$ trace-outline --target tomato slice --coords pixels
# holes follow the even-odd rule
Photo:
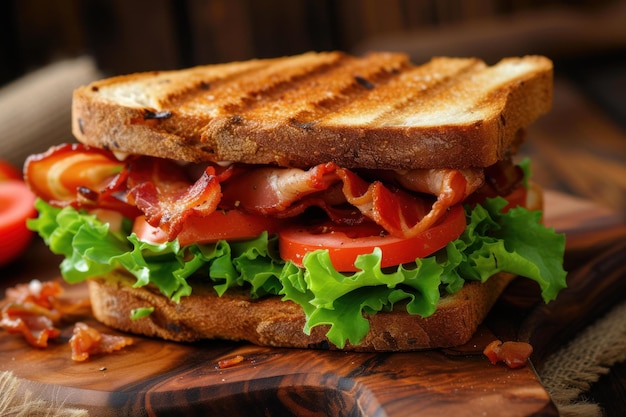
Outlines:
[[[414,237],[408,238],[399,238],[384,234],[382,230],[375,225],[339,226],[328,223],[323,227],[317,226],[301,227],[289,227],[279,231],[279,251],[282,259],[291,261],[301,267],[303,259],[307,253],[320,249],[328,250],[331,261],[336,270],[343,272],[352,272],[358,269],[353,265],[358,255],[371,253],[376,247],[381,248],[382,254],[381,267],[395,266],[400,264],[414,262],[416,258],[421,258],[429,255],[446,246],[446,244],[460,236],[466,226],[465,214],[462,205],[455,205],[438,224]]]
[[[0,265],[6,264],[18,256],[28,245],[31,239],[33,233],[26,228],[26,219],[33,217],[37,214],[34,205],[35,197],[24,182],[20,180],[5,180],[0,183]]]
[[[264,230],[274,234],[285,221],[266,216],[251,214],[236,209],[231,210],[218,210],[207,216],[190,216],[186,219],[182,230],[177,237],[182,247],[192,243],[214,243],[220,240],[242,240],[258,237]],[[135,219],[133,230],[141,241],[156,243],[162,243],[167,241],[167,234],[157,227],[152,226],[146,221],[145,216],[140,216]]]

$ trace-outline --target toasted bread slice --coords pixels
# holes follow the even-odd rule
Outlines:
[[[94,317],[107,326],[131,333],[180,342],[186,342],[204,339],[219,339],[250,342],[258,345],[280,347],[337,349],[326,338],[327,326],[315,326],[309,334],[304,334],[305,316],[300,306],[290,301],[282,301],[277,295],[259,299],[251,299],[245,289],[230,290],[219,298],[211,287],[195,286],[192,295],[182,298],[180,303],[173,302],[151,287],[132,288],[132,278],[119,270],[103,278],[89,279],[88,286]],[[380,313],[367,317],[370,323],[370,331],[359,345],[347,344],[342,350],[361,351],[409,351],[458,346],[467,343],[513,276],[502,273],[491,278],[484,284],[474,282],[467,284],[457,293],[442,297],[434,314],[426,318],[408,314],[401,305],[391,312]],[[153,313],[140,319],[131,320],[131,310],[143,307],[154,307]]]
[[[333,161],[347,168],[372,168],[381,169],[486,167],[503,158],[515,145],[526,127],[551,107],[553,66],[549,59],[538,56],[507,58],[492,66],[473,58],[435,58],[426,64],[414,66],[404,54],[377,53],[356,57],[337,52],[329,52],[198,67],[175,71],[141,73],[102,80],[75,90],[73,102],[73,132],[80,142],[125,153],[142,154],[194,162],[223,161],[302,167]]]

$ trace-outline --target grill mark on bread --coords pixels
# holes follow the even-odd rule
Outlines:
[[[360,99],[375,87],[386,84],[404,68],[408,68],[410,64],[406,56],[401,54],[378,53],[359,58],[344,56],[341,62],[337,65],[322,72],[315,73],[295,84],[290,84],[288,89],[278,96],[274,96],[260,102],[249,108],[247,115],[249,119],[269,118],[280,123],[288,122],[297,126],[305,126],[309,129],[327,116],[336,112],[341,112],[343,108],[351,103]],[[367,88],[358,80],[366,78],[372,88]]]
[[[344,108],[340,114],[331,115],[324,122],[329,125],[337,125],[342,124],[349,120],[354,121],[359,120],[361,124],[372,126],[393,126],[402,124],[401,120],[410,112],[430,111],[430,103],[434,98],[446,93],[453,84],[458,83],[457,77],[461,77],[469,72],[484,68],[484,64],[480,60],[469,58],[439,58],[418,67],[410,67],[401,72],[397,72],[394,78],[385,85],[372,91],[368,95]]]
[[[168,71],[155,71],[138,74],[121,75],[98,81],[90,86],[93,93],[99,95],[101,99],[123,103],[129,107],[154,109],[154,111],[160,111],[175,108],[199,95],[206,94],[214,84],[242,76],[244,74],[255,71],[259,67],[264,67],[270,65],[278,59],[269,59],[265,60],[254,60],[224,64],[217,64],[209,67],[205,66],[200,66],[182,70]]]
[[[363,77],[358,75],[357,75],[354,77],[358,84],[369,90],[373,89],[374,87],[374,83],[373,85],[370,81]]]
[[[167,119],[171,117],[173,112],[169,111],[162,111],[154,112],[148,109],[145,109],[144,114],[144,118],[145,120],[158,119]]]
[[[173,108],[183,106],[188,103],[201,102],[207,96],[212,94],[210,91],[220,85],[258,70],[258,68],[270,65],[274,60],[269,60],[265,61],[261,60],[252,60],[245,66],[243,62],[231,71],[204,73],[200,67],[193,68],[189,70],[181,70],[187,72],[188,84],[180,88],[174,88],[159,102],[163,107],[167,106]],[[171,83],[174,87],[180,82],[179,78],[180,74],[169,72],[165,76],[169,77],[162,82]]]
[[[519,131],[550,109],[552,92],[552,63],[544,57],[532,56],[505,59],[491,67],[474,58],[436,58],[415,68],[403,54],[381,53],[356,58],[342,53],[307,53],[299,56],[204,66],[178,71],[141,73],[102,80],[75,90],[73,104],[73,132],[79,141],[92,146],[114,147],[120,151],[196,162],[211,161],[236,161],[246,163],[287,165],[304,168],[331,161],[348,168],[404,169],[445,167],[458,168],[489,166],[513,149]],[[172,117],[133,124],[132,120],[143,120],[144,110],[155,112],[170,111]]]
[[[257,66],[253,70],[238,74],[227,79],[218,80],[211,84],[211,90],[205,94],[195,96],[191,99],[186,100],[181,108],[204,111],[213,118],[230,114],[237,114],[244,118],[247,112],[265,102],[271,102],[295,86],[303,84],[309,79],[319,74],[341,65],[342,61],[346,58],[346,54],[336,53],[304,54],[294,59],[281,59],[271,60],[264,65]]]

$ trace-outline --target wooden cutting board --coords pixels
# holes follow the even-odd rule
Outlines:
[[[626,230],[621,217],[587,202],[556,193],[548,193],[545,223],[567,233],[568,245],[567,268],[580,268],[589,257],[610,253],[608,264],[620,271],[599,273],[588,265],[569,277],[569,288],[562,292],[558,300],[547,306],[539,302],[536,288],[522,280],[514,281],[471,341],[460,348],[408,353],[354,353],[257,347],[249,344],[211,341],[192,344],[176,344],[136,336],[134,345],[114,354],[93,357],[85,362],[73,362],[70,357],[71,323],[64,327],[61,338],[43,350],[31,348],[19,337],[0,332],[1,369],[10,371],[21,380],[21,390],[30,390],[42,399],[89,410],[91,416],[128,415],[236,415],[269,416],[299,415],[308,416],[410,416],[451,415],[460,416],[493,415],[502,416],[559,415],[535,373],[545,356],[587,323],[610,307],[610,303],[625,298],[623,258],[626,248],[612,245]],[[49,255],[36,241],[30,253],[2,273],[4,287],[35,278],[42,280],[58,276],[58,258]],[[534,344],[535,352],[528,367],[512,370],[503,365],[492,365],[481,353],[484,345],[497,337],[505,340],[521,338]],[[234,366],[221,369],[217,362],[242,355],[245,360]],[[117,333],[101,326],[87,315],[80,319],[108,333]],[[68,290],[79,296],[85,296],[85,286],[77,285]],[[595,303],[601,297],[605,302]]]

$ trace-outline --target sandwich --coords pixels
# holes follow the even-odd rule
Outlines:
[[[478,59],[438,57],[416,66],[402,53],[381,53],[354,56],[339,52],[312,52],[293,56],[124,75],[101,80],[74,90],[71,128],[78,142],[62,144],[27,159],[24,169],[26,181],[37,196],[38,217],[29,222],[54,253],[65,255],[59,269],[67,283],[87,282],[94,317],[106,325],[127,332],[181,342],[205,339],[223,339],[279,347],[338,349],[360,351],[406,351],[458,346],[469,340],[509,282],[517,276],[536,281],[544,302],[552,301],[567,284],[563,263],[564,237],[541,224],[542,190],[529,179],[528,162],[514,160],[530,124],[552,107],[552,61],[539,55],[505,59],[491,66]]]

